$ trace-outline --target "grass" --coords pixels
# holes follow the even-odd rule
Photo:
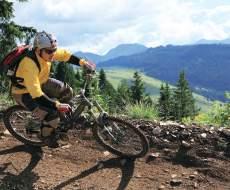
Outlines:
[[[160,119],[158,117],[158,113],[155,107],[153,106],[147,106],[141,103],[140,104],[130,105],[127,106],[127,115],[132,118],[137,119],[145,119],[152,120],[156,120]]]

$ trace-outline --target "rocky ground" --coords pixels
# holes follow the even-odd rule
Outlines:
[[[0,190],[57,190],[61,189],[66,190],[102,190],[125,189],[129,190],[166,189],[189,189],[230,190],[230,129],[224,128],[217,129],[213,127],[187,126],[171,123],[161,123],[138,120],[132,120],[131,122],[144,131],[148,138],[151,146],[149,154],[142,158],[135,160],[119,158],[106,151],[102,148],[89,136],[83,133],[79,134],[78,138],[72,139],[68,145],[57,149],[41,148],[32,148],[22,144],[7,134],[3,126],[0,126]]]

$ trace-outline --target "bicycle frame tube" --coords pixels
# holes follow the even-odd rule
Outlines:
[[[82,94],[83,100],[82,98],[81,102],[77,107],[73,114],[73,118],[72,116],[73,119],[77,119],[81,114],[87,106],[90,107],[92,106],[92,103],[83,95]]]
[[[94,104],[97,108],[99,112],[105,112],[103,109],[95,99],[93,102],[93,106]]]
[[[94,106],[97,108],[100,113],[105,113],[105,111],[103,109],[96,100],[92,100],[92,101],[88,99],[85,95],[85,91],[86,87],[88,84],[91,78],[90,77],[86,77],[86,79],[84,83],[83,87],[80,92],[80,99],[81,97],[80,103],[74,111],[72,118],[72,121],[77,120],[82,113],[85,109],[87,106],[88,108],[88,112],[95,121],[98,122],[98,118],[97,117],[94,113],[91,108]]]

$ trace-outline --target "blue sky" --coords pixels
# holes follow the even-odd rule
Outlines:
[[[229,38],[230,30],[230,0],[134,0],[30,0],[25,3],[14,2],[15,16],[14,21],[18,24],[26,26],[32,26],[40,31],[44,30],[55,34],[58,38],[59,46],[75,51],[86,51],[96,53],[101,55],[120,44],[127,43],[140,43],[150,47],[155,47],[160,45],[175,44],[191,44],[201,39],[218,40]]]

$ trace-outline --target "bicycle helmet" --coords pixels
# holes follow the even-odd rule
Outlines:
[[[44,49],[42,48],[52,49],[56,49],[57,47],[57,41],[55,36],[51,34],[47,33],[44,31],[40,32],[39,32],[35,35],[33,47],[35,48]]]

